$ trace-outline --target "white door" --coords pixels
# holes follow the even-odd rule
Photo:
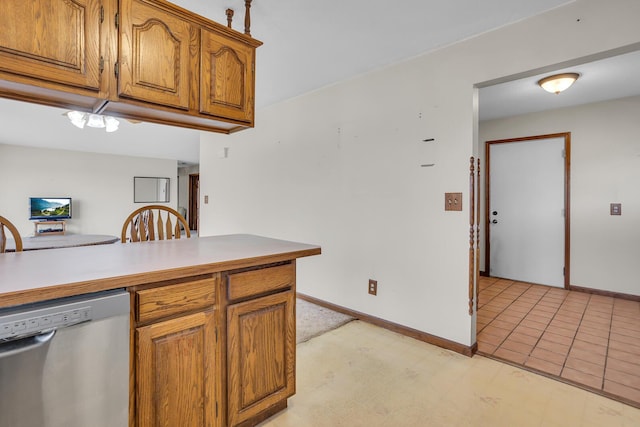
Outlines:
[[[565,137],[555,137],[511,142],[489,143],[489,208],[488,212],[490,249],[489,264],[491,276],[559,287],[564,287],[565,237]]]

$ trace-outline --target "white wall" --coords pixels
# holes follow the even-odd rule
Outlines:
[[[22,236],[29,236],[34,234],[33,222],[29,220],[29,197],[73,197],[72,218],[67,223],[67,230],[72,233],[120,235],[123,223],[129,213],[144,204],[133,203],[133,176],[154,176],[171,178],[170,201],[167,205],[175,208],[177,204],[177,162],[173,160],[165,160],[28,147],[0,144],[0,214],[14,223]]]
[[[476,97],[475,84],[640,41],[640,28],[636,21],[640,8],[638,0],[576,1],[570,5],[388,68],[257,111],[256,128],[229,136],[201,134],[201,233],[205,235],[244,232],[320,244],[324,254],[298,262],[298,291],[469,346],[475,341],[474,320],[467,313],[469,215],[468,190],[469,157],[477,151]],[[444,212],[444,192],[464,192],[464,212]],[[367,279],[378,279],[378,297],[367,295]],[[229,158],[220,158],[221,147],[229,147]],[[425,144],[421,139],[435,137],[435,143]],[[420,168],[423,163],[436,163],[434,168]],[[207,194],[211,203],[202,203]]]
[[[572,285],[616,292],[639,295],[637,268],[640,256],[640,142],[640,96],[621,99],[503,119],[480,122],[480,141],[502,139],[571,131],[570,211],[571,230],[570,257],[570,281]],[[610,203],[622,203],[622,216],[610,216]]]

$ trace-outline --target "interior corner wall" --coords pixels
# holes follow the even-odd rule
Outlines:
[[[637,187],[640,182],[640,120],[640,96],[626,98],[488,121],[480,122],[480,142],[484,141],[565,132],[571,132],[570,207],[570,285],[640,296],[637,268],[640,257],[640,192]],[[622,203],[622,216],[610,216],[610,203]]]
[[[133,176],[170,177],[170,201],[167,205],[175,208],[177,204],[177,161],[81,152],[0,144],[0,214],[10,220],[18,229],[22,236],[34,236],[34,222],[29,220],[29,197],[72,197],[72,219],[67,221],[67,231],[71,233],[119,235],[125,219],[131,212],[144,204],[133,202]]]
[[[469,158],[477,152],[474,103],[475,84],[615,48],[640,41],[640,28],[635,20],[640,4],[634,0],[607,1],[579,0],[567,6],[427,54],[257,111],[255,128],[231,135],[201,134],[200,173],[201,192],[200,234],[250,233],[322,245],[322,255],[298,261],[298,291],[364,313],[466,345],[475,343],[474,318],[468,315],[469,183]],[[444,192],[463,192],[463,212],[444,212]],[[367,279],[378,280],[378,296],[367,295]]]

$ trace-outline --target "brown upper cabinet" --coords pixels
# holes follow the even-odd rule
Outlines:
[[[224,38],[219,34],[203,29],[201,33],[201,60],[200,109],[202,113],[218,116],[231,118],[249,123],[253,123],[254,89],[255,50],[247,45],[231,39]]]
[[[154,4],[139,0],[121,0],[120,15],[119,71],[118,94],[122,97],[127,97],[158,104],[188,110],[190,105],[190,89],[198,84],[197,80],[191,81],[192,76],[196,75],[197,64],[192,54],[191,46],[197,47],[197,28],[189,22],[159,8]]]
[[[101,0],[76,0],[72,1],[56,0],[2,0],[2,12],[0,18],[0,77],[4,81],[0,85],[0,94],[11,98],[32,100],[30,86],[40,86],[44,88],[61,88],[74,92],[98,96],[101,88],[101,69],[103,65],[101,49]]]
[[[0,8],[0,96],[37,103],[164,124],[228,133],[253,126],[254,111],[255,49],[263,43],[244,34],[190,12],[164,0],[1,0]]]
[[[100,0],[76,0],[72,1],[56,0],[2,0],[0,7],[0,69],[7,72],[98,91],[100,84]]]

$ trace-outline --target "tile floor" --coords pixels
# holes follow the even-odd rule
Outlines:
[[[610,396],[640,408],[640,302],[632,301],[501,279],[482,277],[480,283],[479,304],[477,322],[477,336],[479,353],[511,362]]]
[[[289,401],[289,408],[262,423],[260,427],[365,427],[492,426],[544,427],[603,426],[640,426],[640,409],[619,402],[511,365],[477,355],[471,358],[356,320],[297,346],[297,392]]]

